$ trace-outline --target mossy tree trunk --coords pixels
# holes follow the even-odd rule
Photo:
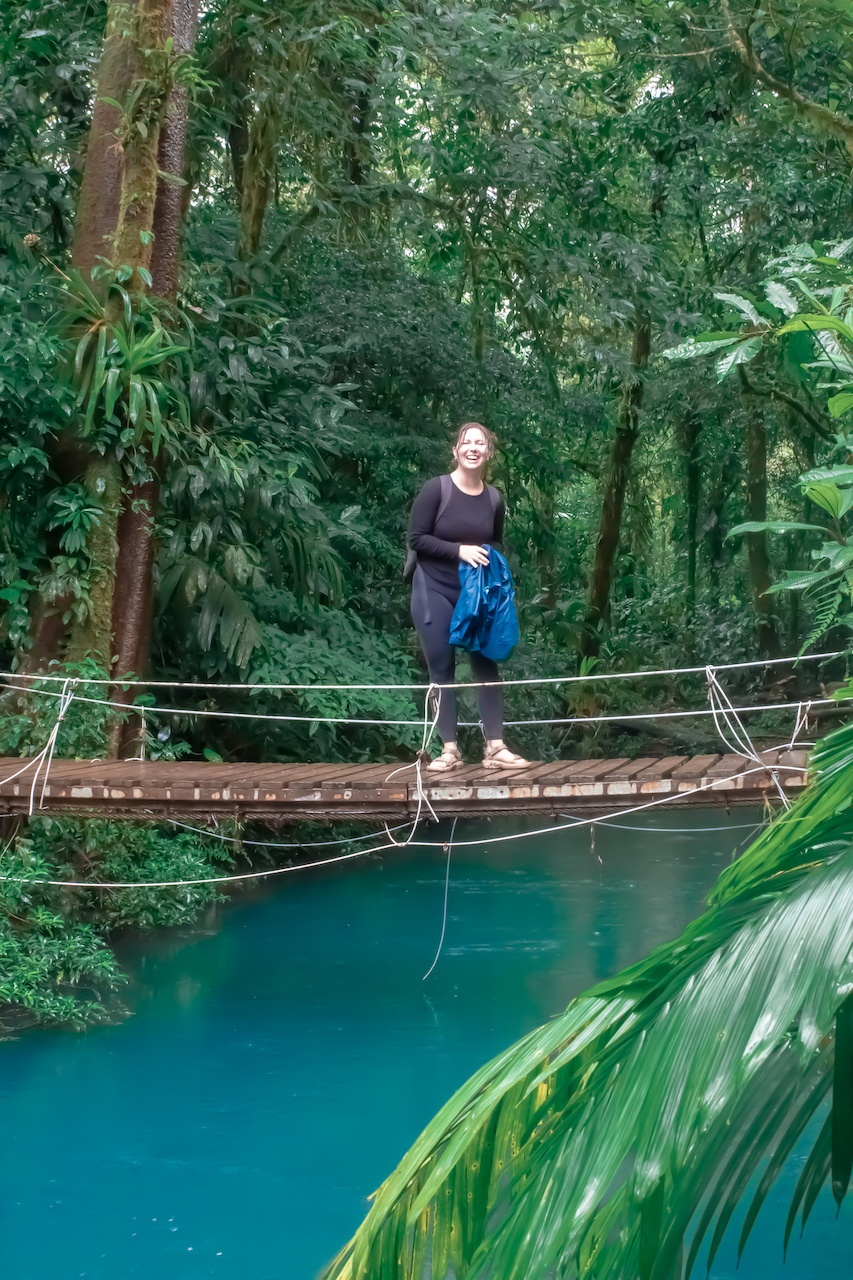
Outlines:
[[[746,517],[748,521],[763,522],[767,520],[767,435],[766,426],[759,401],[747,391],[746,379],[742,379],[742,392],[747,418],[745,446],[745,495]],[[760,653],[768,658],[777,657],[782,651],[771,597],[765,594],[772,583],[772,575],[767,536],[765,532],[745,534],[750,587],[757,619],[757,636]]]
[[[119,677],[131,672],[138,676],[143,675],[149,659],[154,587],[153,576],[156,555],[155,524],[160,492],[160,479],[155,458],[150,457],[148,479],[127,486],[119,524],[113,614],[115,673]],[[182,181],[188,114],[188,94],[179,84],[172,89],[160,127],[157,160],[159,175],[151,226],[154,235],[150,260],[153,294],[171,304],[177,296],[184,205]],[[169,22],[174,54],[188,54],[194,46],[198,0],[171,0]],[[136,751],[138,744],[136,728],[130,721],[112,736],[111,753],[128,754]],[[112,692],[113,701],[124,703],[132,702],[132,691],[117,687]]]
[[[623,388],[618,423],[607,470],[586,613],[579,648],[580,659],[597,657],[600,651],[601,627],[607,614],[620,535],[625,498],[631,471],[631,462],[638,435],[644,387],[645,372],[650,352],[651,329],[648,317],[640,315],[635,322],[631,358],[631,372]]]
[[[198,0],[110,0],[79,196],[71,262],[97,293],[103,294],[101,264],[131,269],[125,283],[134,308],[147,289],[149,271],[155,293],[174,299],[177,285],[182,207],[181,176],[187,117],[187,93],[174,82],[175,58],[193,47]],[[67,626],[61,621],[66,602],[39,602],[34,611],[30,665],[60,659],[77,663],[90,656],[109,672],[117,655],[116,671],[139,670],[147,652],[151,613],[151,585],[154,554],[153,525],[158,486],[154,467],[143,485],[127,486],[118,456],[96,452],[73,428],[55,446],[54,468],[64,482],[82,482],[99,517],[87,538],[89,600],[86,615]],[[163,178],[174,174],[177,184]]]
[[[698,536],[701,490],[701,464],[700,443],[702,420],[697,412],[691,411],[680,425],[679,440],[684,461],[685,475],[685,523],[683,536],[686,552],[686,608],[688,623],[692,627],[695,620],[697,590]]]

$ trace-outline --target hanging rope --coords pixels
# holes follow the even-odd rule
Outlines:
[[[435,691],[440,687],[431,683],[425,696],[423,728],[420,748],[414,761],[399,767],[388,774],[385,780],[386,784],[393,778],[408,769],[414,768],[416,785],[416,811],[408,838],[402,841],[395,840],[388,825],[384,824],[385,834],[392,844],[400,847],[411,843],[420,823],[423,808],[425,804],[435,822],[438,819],[423,785],[422,766],[430,760],[429,749],[436,729],[440,707],[439,696]],[[431,722],[429,716],[431,705],[434,709]]]
[[[731,753],[752,761],[765,768],[770,775],[784,808],[788,809],[790,804],[775,767],[766,763],[756,749],[746,729],[727,695],[721,685],[714,669],[709,666],[706,670],[709,699],[716,729],[721,739]],[[727,739],[723,724],[734,742]]]
[[[370,848],[358,850],[319,861],[244,873],[184,880],[116,882],[60,880],[0,875],[0,882],[6,882],[92,890],[143,889],[184,887],[203,884],[223,884],[251,880],[258,880],[315,868],[391,850],[401,846],[393,842]],[[468,847],[480,847],[582,828],[600,822],[602,818],[590,817],[537,829],[472,840],[454,842],[457,848]],[[611,816],[619,818],[684,799],[683,794],[672,793],[621,810]],[[696,786],[690,794],[695,794],[722,787],[727,783],[758,772],[768,772],[764,763],[749,769]],[[445,849],[446,841],[410,840],[407,847]],[[778,765],[778,769],[800,773],[801,769],[796,766]]]
[[[458,819],[454,817],[449,838],[445,846],[447,860],[445,877],[443,910],[441,931],[438,946],[432,964],[422,978],[424,982],[433,972],[438,962],[442,950],[446,932],[450,876],[452,843]]]
[[[193,708],[159,705],[146,707],[147,712],[191,719],[199,717],[227,720],[248,720],[277,723],[319,723],[358,726],[421,727],[423,720],[352,717],[313,714],[303,715],[284,713],[244,712],[213,708]],[[562,725],[570,726],[612,722],[619,723],[678,719],[714,715],[713,709],[698,708],[678,711],[655,711],[621,714],[603,714],[591,716],[551,717],[504,721],[507,727]],[[802,705],[797,701],[783,703],[754,704],[730,709],[739,715],[794,709]],[[77,694],[75,699],[83,704],[112,708],[127,713],[128,705],[107,699],[93,698]],[[490,687],[488,683],[450,685],[433,684],[426,686],[427,690]],[[839,706],[834,698],[812,700],[810,706]],[[46,697],[61,698],[61,693],[42,689],[31,689],[31,693]],[[461,721],[461,727],[479,728],[479,721]],[[390,689],[398,686],[383,686]],[[711,668],[705,667],[706,674]]]

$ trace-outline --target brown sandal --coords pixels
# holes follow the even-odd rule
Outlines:
[[[486,748],[483,758],[483,769],[498,770],[520,770],[529,767],[530,761],[510,751],[504,744],[497,747]]]
[[[450,772],[462,767],[464,762],[457,746],[444,746],[440,755],[431,761],[427,766],[427,770],[435,772]]]

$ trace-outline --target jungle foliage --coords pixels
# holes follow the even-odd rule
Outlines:
[[[0,54],[0,472],[0,656],[7,672],[116,678],[111,700],[130,706],[126,674],[343,688],[255,693],[248,706],[286,720],[199,721],[177,693],[175,714],[88,710],[62,727],[60,752],[114,754],[394,758],[415,746],[416,730],[381,722],[418,719],[409,694],[354,688],[419,677],[400,571],[407,508],[422,479],[445,464],[451,429],[464,417],[486,420],[502,441],[495,477],[507,492],[526,638],[515,667],[520,674],[674,661],[686,652],[724,658],[797,649],[828,613],[781,602],[772,581],[807,570],[807,532],[778,552],[767,543],[766,517],[810,523],[791,482],[844,444],[807,343],[736,332],[714,338],[740,382],[719,382],[698,361],[672,367],[661,356],[703,324],[719,331],[734,312],[769,329],[787,308],[781,293],[759,295],[766,262],[792,241],[819,259],[850,230],[850,136],[842,6],[783,4],[767,14],[697,5],[493,5],[265,3],[229,0],[199,8],[190,0],[37,0],[4,7]],[[55,686],[38,682],[5,691],[0,729],[6,754],[38,751],[51,727]],[[11,838],[8,857],[63,869],[62,845],[36,825]],[[513,718],[546,718],[566,705],[547,692],[509,703]],[[562,729],[528,731],[523,746],[546,756],[572,747]],[[842,323],[848,279],[840,248],[831,309]],[[14,944],[34,933],[11,900],[5,912]],[[247,707],[239,694],[209,693],[206,710]],[[186,844],[166,833],[151,836],[183,867]],[[102,830],[93,857],[101,877],[115,851]],[[724,535],[747,516],[747,557]],[[103,904],[89,913],[105,924],[133,918]],[[652,702],[697,693],[690,686],[650,691]],[[365,727],[329,723],[328,716],[380,721]]]
[[[478,418],[499,434],[495,476],[510,504],[508,540],[524,623],[514,675],[630,668],[796,654],[850,614],[851,445],[843,418],[853,405],[850,0],[492,3],[488,0],[211,0],[0,0],[0,667],[0,750],[10,755],[39,751],[55,723],[55,677],[106,681],[112,704],[73,702],[56,746],[68,755],[409,759],[421,709],[406,691],[374,687],[419,679],[402,574],[407,509],[422,480],[445,467],[454,426]],[[382,1190],[335,1276],[452,1274],[673,1276],[695,1260],[681,1249],[690,1222],[716,1246],[747,1177],[770,1150],[755,1205],[821,1100],[833,1101],[794,1198],[806,1215],[826,1176],[840,1199],[850,1177],[849,729],[820,749],[816,788],[728,872],[705,916],[683,939],[573,1004],[564,1016],[487,1067],[443,1112]],[[6,1027],[30,1018],[79,1023],[116,1013],[120,975],[105,939],[111,928],[189,923],[217,890],[68,890],[46,881],[210,879],[223,865],[223,842],[159,829],[34,820],[5,834],[0,902],[0,1005]],[[615,704],[585,688],[509,695],[510,719],[542,720]],[[627,724],[586,734],[559,725],[521,729],[517,743],[531,755],[603,750]],[[682,678],[619,693],[622,710],[699,702],[701,684]],[[239,686],[137,697],[131,675]],[[766,698],[815,692],[817,675],[800,670],[782,682],[749,677]],[[666,746],[706,744],[700,722],[661,731]],[[273,719],[200,718],[197,711],[254,710]],[[564,1199],[545,1193],[555,1177],[567,1179]],[[701,1048],[681,1070],[678,1046]]]

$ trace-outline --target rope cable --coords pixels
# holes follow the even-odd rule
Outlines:
[[[329,716],[320,714],[302,715],[279,713],[245,712],[206,708],[181,708],[160,705],[145,707],[146,711],[165,715],[273,722],[318,723],[373,726],[422,727],[423,719],[408,720]],[[714,708],[698,708],[688,710],[564,717],[555,717],[505,721],[506,727],[519,727],[541,725],[588,725],[596,723],[673,719],[694,717],[715,716]],[[795,709],[801,705],[799,701],[782,703],[755,704],[730,710],[739,714],[746,714]],[[108,699],[92,698],[77,694],[74,700],[84,704],[111,707],[126,713],[140,709]],[[839,705],[834,698],[814,699],[809,706]],[[60,698],[61,694],[50,690],[34,689],[29,691],[42,696]],[[461,721],[460,727],[479,728],[479,721]],[[429,691],[455,687],[449,685],[434,684],[427,687]],[[490,687],[486,684],[476,685],[461,685],[456,687]]]
[[[76,881],[31,878],[18,876],[0,875],[0,882],[8,882],[69,888],[116,890],[183,887],[199,884],[226,883],[262,879],[367,856],[399,847],[388,843],[372,848],[358,850],[320,861],[245,873],[195,879],[152,882],[138,881],[130,882]],[[479,847],[589,826],[602,820],[597,816],[548,827],[467,841],[456,841],[456,847]],[[686,798],[686,793],[673,792],[650,801],[618,811],[613,817],[623,817]],[[766,772],[764,764],[698,785],[688,794],[693,795],[724,786],[728,782],[759,772]],[[445,849],[446,842],[438,841],[412,840],[407,847]],[[797,766],[777,765],[779,769],[800,773],[801,769]]]
[[[445,845],[447,857],[445,878],[443,910],[441,931],[437,949],[432,963],[422,979],[424,981],[432,974],[438,962],[445,941],[448,907],[452,844],[458,819],[455,815],[453,819],[450,835]]]
[[[216,683],[197,681],[126,679],[78,676],[78,683],[92,685],[119,685],[123,687],[206,689],[241,691],[346,691],[350,690],[367,691],[395,690],[400,691],[427,691],[432,685],[422,683],[357,683],[335,684],[273,683]],[[568,684],[695,674],[705,674],[708,664],[700,666],[563,676],[517,678],[504,681],[478,682],[460,682],[441,687],[470,688]],[[809,661],[825,661],[847,655],[848,651],[842,650],[808,655],[752,660],[742,662],[715,664],[715,670],[724,671],[771,667]],[[0,672],[0,680],[62,682],[66,677],[48,673],[30,673]],[[12,684],[12,689],[20,689],[19,685]],[[117,704],[126,710],[128,704]]]

